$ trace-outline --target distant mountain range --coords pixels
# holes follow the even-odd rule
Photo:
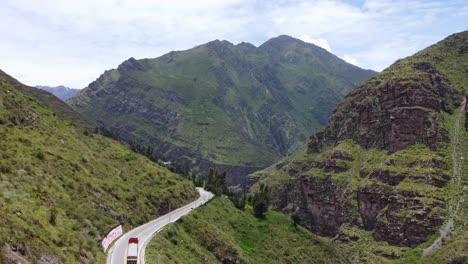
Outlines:
[[[51,87],[49,86],[43,86],[39,85],[35,87],[53,94],[59,98],[64,101],[70,98],[79,93],[80,89],[68,88],[70,87],[62,86]]]
[[[283,35],[269,40],[258,47],[248,43],[233,44],[227,41],[216,40],[184,51],[175,51],[154,59],[129,59],[114,69],[105,72],[94,82],[68,101],[72,107],[89,119],[124,140],[138,143],[163,159],[177,162],[197,168],[202,172],[213,166],[229,172],[227,182],[231,185],[241,183],[245,175],[265,167],[303,146],[308,136],[324,125],[338,102],[356,85],[374,75],[375,71],[365,70],[348,63],[319,47],[288,36]]]

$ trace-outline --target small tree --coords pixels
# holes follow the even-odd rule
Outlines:
[[[57,213],[57,209],[54,207],[52,207],[50,211],[49,222],[50,224],[55,226],[56,224]]]
[[[213,192],[214,190],[215,185],[215,181],[214,170],[211,168],[210,167],[208,176],[206,180],[206,185],[205,185],[207,190]]]
[[[263,199],[259,198],[255,199],[254,200],[253,208],[255,217],[264,219],[266,217],[265,214],[268,210],[268,206],[267,202]]]
[[[295,211],[297,212],[294,212],[291,216],[291,218],[293,222],[295,228],[297,228],[297,226],[300,221],[300,217],[299,212]]]
[[[260,183],[260,190],[256,193],[255,194],[252,199],[252,204],[254,212],[254,215],[258,218],[262,218],[263,220],[266,216],[265,214],[268,210],[269,205],[268,192],[268,187],[266,186],[262,183],[261,185]]]
[[[246,201],[246,197],[243,193],[242,195],[238,194],[233,194],[229,196],[229,198],[234,205],[237,209],[243,210],[245,209]]]
[[[226,172],[220,173],[216,170],[210,169],[206,184],[206,188],[207,190],[212,192],[217,196],[228,193],[228,190],[225,182]]]

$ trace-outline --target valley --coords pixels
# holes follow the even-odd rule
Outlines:
[[[5,1],[0,7],[2,17],[0,59],[0,263],[11,264],[117,264],[174,263],[271,264],[333,263],[346,264],[468,264],[468,34],[467,5],[462,1],[419,0],[409,1],[238,1],[68,1],[47,0],[41,1]]]

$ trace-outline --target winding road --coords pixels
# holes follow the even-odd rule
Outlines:
[[[176,221],[181,217],[189,213],[194,209],[205,203],[213,197],[213,194],[201,188],[197,188],[197,190],[200,194],[200,198],[193,202],[175,210],[141,226],[137,227],[121,236],[108,251],[106,263],[109,264],[126,264],[126,259],[128,242],[129,238],[135,237],[139,239],[138,254],[139,264],[145,264],[145,250],[147,245],[153,236],[168,224]]]

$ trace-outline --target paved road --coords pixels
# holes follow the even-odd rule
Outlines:
[[[125,264],[128,242],[129,238],[134,237],[139,238],[139,264],[145,264],[144,257],[146,246],[149,242],[155,233],[159,232],[165,225],[176,221],[181,217],[187,214],[197,207],[203,204],[212,198],[213,194],[201,188],[197,188],[197,190],[200,194],[200,198],[193,202],[175,210],[152,221],[138,227],[126,233],[120,237],[108,252],[106,264]]]

